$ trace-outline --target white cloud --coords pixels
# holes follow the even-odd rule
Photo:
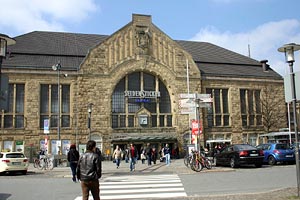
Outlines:
[[[95,0],[49,0],[45,1],[37,0],[6,0],[1,2],[0,11],[0,18],[3,20],[0,20],[0,32],[7,34],[11,34],[3,30],[10,30],[14,32],[20,33],[27,32],[35,30],[56,31],[64,31],[64,24],[72,23],[76,23],[80,22],[88,17],[91,12],[95,12],[97,8]],[[15,34],[10,36],[15,36]]]
[[[277,72],[282,75],[286,74],[288,70],[288,67],[286,63],[284,63],[284,54],[277,51],[278,48],[287,43],[300,43],[300,21],[295,19],[291,19],[289,20],[285,20],[274,22],[270,22],[259,26],[254,29],[247,32],[239,33],[232,33],[228,31],[224,32],[220,32],[217,28],[211,26],[202,29],[190,40],[196,41],[200,41],[209,42],[244,55],[248,56],[248,43],[250,46],[250,53],[251,57],[257,60],[263,60],[267,59],[271,67]],[[296,52],[296,61],[294,65],[294,71],[300,71],[300,66],[296,63],[300,63],[300,56],[298,56],[299,52]]]

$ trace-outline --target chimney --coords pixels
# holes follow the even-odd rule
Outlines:
[[[264,72],[267,72],[269,68],[269,65],[267,64],[268,60],[261,60],[260,63],[262,64],[262,68]]]

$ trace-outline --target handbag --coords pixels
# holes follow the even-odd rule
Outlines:
[[[117,160],[113,159],[113,163],[116,163],[116,161]]]

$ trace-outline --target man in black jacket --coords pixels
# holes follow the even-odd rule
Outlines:
[[[81,186],[82,190],[83,200],[88,200],[89,198],[89,191],[91,191],[94,200],[100,200],[100,196],[99,195],[100,191],[99,186],[99,179],[101,178],[102,172],[102,165],[100,156],[95,152],[96,150],[96,142],[92,140],[91,140],[87,142],[86,149],[87,149],[85,153],[81,155],[77,166],[77,177],[81,182]]]

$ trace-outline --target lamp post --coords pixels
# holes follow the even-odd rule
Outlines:
[[[0,34],[0,98],[1,102],[3,97],[4,99],[2,92],[3,85],[2,84],[2,77],[1,73],[2,63],[3,58],[5,58],[7,53],[7,47],[8,45],[12,45],[16,43],[16,41],[8,36],[4,34]]]
[[[290,70],[291,86],[292,93],[293,111],[294,123],[295,137],[296,151],[295,149],[296,161],[296,170],[297,180],[298,196],[299,198],[299,186],[300,182],[299,167],[299,146],[298,131],[297,122],[296,103],[296,98],[295,79],[295,75],[293,71],[293,64],[295,60],[294,57],[294,52],[300,50],[300,45],[298,45],[294,43],[289,43],[291,44],[286,44],[279,48],[278,51],[280,52],[284,52],[286,61],[289,65]]]
[[[61,65],[59,61],[57,64],[52,66],[52,69],[55,71],[57,71],[57,86],[58,92],[57,90],[58,96],[58,110],[57,123],[57,127],[58,141],[57,145],[59,153],[59,154],[63,153],[61,151],[61,143],[60,126],[60,112],[61,108],[60,99],[60,75]]]
[[[89,103],[88,106],[88,122],[89,136],[89,140],[91,140],[91,118],[92,108],[93,104],[91,103]]]

